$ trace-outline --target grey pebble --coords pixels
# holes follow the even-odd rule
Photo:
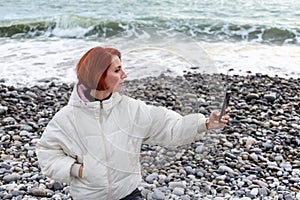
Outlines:
[[[176,188],[184,188],[187,186],[182,182],[170,182],[169,184],[169,188],[173,189]]]
[[[257,188],[253,188],[250,193],[252,196],[256,197],[258,194],[259,193],[259,189]]]
[[[184,188],[180,188],[176,187],[177,188],[174,188],[172,193],[178,196],[180,196],[184,194]]]
[[[152,182],[158,178],[158,174],[157,173],[153,173],[149,175],[148,175],[145,180],[146,180],[146,182],[150,183],[154,183]]]
[[[0,105],[0,115],[2,115],[6,113],[8,109],[8,108],[9,107]]]
[[[300,193],[299,191],[296,195],[296,199],[299,200],[300,200]]]
[[[3,181],[8,183],[14,181],[16,181],[22,178],[21,177],[19,174],[15,173],[11,174],[10,174],[3,177]]]
[[[142,170],[144,180],[141,185],[143,197],[151,199],[174,199],[233,200],[262,198],[271,199],[295,199],[300,200],[299,188],[300,178],[300,162],[297,158],[300,141],[297,134],[300,127],[299,98],[296,94],[300,91],[298,79],[284,79],[257,74],[245,77],[237,76],[229,76],[233,92],[230,104],[232,110],[230,114],[231,118],[229,125],[218,131],[210,131],[200,137],[195,143],[174,148],[144,145],[141,152]],[[49,82],[49,85],[29,88],[17,88],[0,85],[0,148],[0,200],[4,197],[8,199],[40,199],[55,198],[65,200],[69,199],[69,187],[63,183],[50,179],[41,174],[35,152],[35,146],[45,127],[54,114],[67,102],[73,86]],[[217,109],[222,99],[217,91],[212,91],[219,95],[208,93],[203,86],[210,82],[211,88],[218,89],[218,85],[223,83],[225,77],[221,75],[186,74],[185,79],[192,84],[187,87],[182,78],[170,78],[162,77],[158,78],[152,77],[148,79],[136,81],[128,81],[129,85],[127,95],[140,98],[151,104],[159,106],[166,106],[183,114],[200,112],[207,117],[212,109]],[[285,96],[278,96],[279,89]]]
[[[5,194],[2,198],[4,199],[2,200],[8,199],[12,199],[13,197],[13,195],[11,194]]]
[[[223,166],[219,166],[218,171],[218,173],[223,174],[226,172],[230,174],[234,174],[234,169],[233,171],[230,167],[222,165]]]
[[[58,181],[56,181],[53,183],[53,187],[54,191],[60,190],[64,188],[62,187],[64,187],[62,183]]]
[[[152,198],[158,200],[164,200],[166,198],[163,192],[158,189],[154,189],[154,191],[152,195]]]
[[[264,97],[266,99],[270,102],[272,102],[276,99],[277,95],[276,93],[268,93],[270,94],[265,94]]]

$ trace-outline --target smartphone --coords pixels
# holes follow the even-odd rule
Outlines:
[[[221,120],[223,115],[224,116],[225,114],[225,110],[228,106],[231,94],[230,90],[229,92],[228,90],[225,95],[225,98],[224,98],[220,113],[219,119],[219,123]]]

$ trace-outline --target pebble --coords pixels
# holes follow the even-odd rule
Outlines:
[[[172,193],[176,195],[180,196],[184,194],[184,188],[180,188],[176,187],[177,188],[174,188]]]
[[[223,174],[226,172],[230,174],[234,174],[233,168],[232,170],[230,167],[224,166],[219,166],[218,171],[218,173]]]
[[[152,182],[158,178],[158,174],[157,173],[153,173],[153,174],[148,175],[145,180],[146,180],[146,182],[150,183],[154,183]]]
[[[259,94],[253,93],[249,93],[246,97],[247,100],[258,99],[259,99],[260,95],[259,97]]]
[[[34,196],[43,197],[47,197],[48,196],[45,190],[39,189],[33,189],[32,192],[33,197]]]
[[[259,191],[259,189],[257,188],[253,188],[250,192],[251,195],[255,197],[258,195]]]
[[[277,94],[275,93],[268,93],[270,94],[266,94],[265,93],[264,98],[268,100],[266,101],[273,102],[274,102],[277,96]]]
[[[259,195],[265,197],[263,196],[267,196],[269,192],[268,192],[267,188],[263,187],[261,188],[259,188]]]
[[[3,177],[3,181],[9,183],[10,182],[19,180],[21,177],[19,174],[15,173],[11,174],[10,174]]]
[[[169,188],[173,189],[176,188],[185,188],[186,186],[187,185],[183,182],[170,182],[169,184]]]
[[[293,169],[293,173],[294,171],[296,175],[300,177],[300,169]]]
[[[62,183],[58,181],[56,181],[53,183],[53,187],[54,191],[60,190],[64,188],[62,187],[64,187]]]
[[[8,108],[9,107],[0,105],[0,115],[2,115],[6,113],[8,109]]]
[[[248,151],[251,147],[256,141],[254,138],[249,136],[250,137],[247,137],[246,145],[245,146],[247,150],[248,148]]]
[[[266,182],[259,180],[253,180],[252,182],[255,184],[260,185],[258,186],[268,188],[268,184]]]
[[[299,149],[300,141],[298,136],[300,115],[298,90],[300,92],[299,79],[286,79],[258,74],[244,77],[240,76],[229,76],[230,86],[233,95],[230,100],[231,118],[229,125],[218,131],[209,131],[194,143],[173,148],[169,148],[147,145],[142,145],[141,156],[143,180],[140,186],[144,197],[150,199],[201,199],[206,200],[213,199],[220,200],[282,199],[286,200],[293,199],[300,200],[300,172]],[[69,188],[66,184],[50,179],[41,174],[35,152],[35,145],[48,122],[58,110],[66,104],[74,85],[55,84],[50,81],[43,86],[27,88],[17,88],[0,84],[0,199],[40,199],[44,200],[49,198],[66,200],[70,199]],[[206,75],[186,73],[184,82],[182,78],[151,77],[138,81],[128,81],[127,95],[144,100],[148,104],[168,107],[184,115],[193,112],[201,112],[207,117],[211,110],[218,108],[222,100],[217,86],[225,81],[225,75]],[[203,86],[209,84],[211,91]]]
[[[152,197],[154,199],[160,200],[164,200],[166,198],[163,192],[158,189],[154,189]]]
[[[296,199],[299,200],[300,200],[300,193],[299,191],[296,195]]]

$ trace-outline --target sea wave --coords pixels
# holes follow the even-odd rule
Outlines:
[[[275,25],[273,26],[258,24],[237,24],[218,21],[219,22],[195,19],[165,18],[152,17],[133,19],[125,21],[119,20],[100,19],[80,16],[78,15],[62,15],[60,16],[29,19],[7,20],[0,21],[0,37],[20,38],[49,37],[72,38],[107,38],[126,31],[138,31],[147,28],[159,28],[178,31],[198,40],[213,41],[245,41],[272,44],[300,44],[300,29]]]

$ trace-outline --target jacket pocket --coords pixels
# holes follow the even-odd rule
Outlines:
[[[106,166],[100,163],[99,161],[95,160],[95,158],[89,154],[87,154],[87,155],[83,157],[83,167],[82,178],[85,182],[87,186],[92,187],[97,187],[95,188],[103,187],[107,187],[107,171]]]
[[[82,176],[86,183],[89,187],[107,187],[108,184],[107,169],[105,157],[105,149],[103,149],[103,145],[101,145],[102,141],[102,137],[96,136],[90,136],[86,138],[88,143],[87,148],[88,150],[86,155],[83,156],[83,171]]]

